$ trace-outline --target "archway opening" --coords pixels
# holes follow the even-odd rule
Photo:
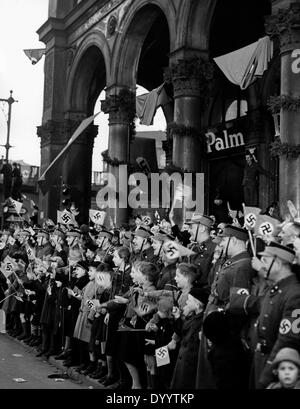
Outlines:
[[[108,130],[108,115],[101,113],[95,118],[93,123],[82,134],[79,138],[79,142],[71,146],[70,151],[63,167],[63,182],[72,188],[73,195],[72,199],[80,212],[78,219],[81,223],[88,221],[88,213],[89,209],[99,187],[103,182],[103,175],[99,174],[102,170],[102,158],[99,151],[99,146],[103,145],[107,139]],[[72,82],[72,86],[70,103],[70,107],[68,111],[70,119],[78,121],[97,113],[100,111],[100,104],[99,99],[103,99],[103,91],[106,84],[106,68],[103,55],[99,48],[95,45],[91,45],[83,54],[77,66]]]
[[[148,6],[140,10],[134,20],[138,19],[138,15],[143,15],[146,19],[145,9],[151,10],[153,18],[151,23],[148,23],[149,27],[141,48],[137,71],[137,96],[147,92],[152,92],[164,83],[164,91],[170,95],[172,91],[164,82],[164,71],[169,63],[170,41],[170,36],[168,24],[166,17],[158,7],[152,6]],[[137,125],[137,136],[142,138],[154,140],[156,155],[156,165],[150,163],[150,168],[155,169],[160,169],[164,167],[166,163],[165,156],[162,146],[162,142],[166,140],[166,135],[165,133],[168,121],[172,120],[170,113],[170,104],[167,106],[159,107],[156,112],[153,118],[153,125],[142,125],[139,120],[136,121]]]
[[[244,90],[230,82],[220,69],[216,67],[216,90],[213,102],[210,107],[207,124],[211,130],[208,151],[208,159],[209,211],[217,217],[218,221],[228,221],[228,207],[235,210],[242,209],[242,204],[245,200],[244,188],[245,166],[245,147],[250,148],[254,138],[251,134],[250,124],[252,119],[251,111],[259,108],[258,104],[259,98],[253,97],[254,91]],[[209,35],[209,50],[211,58],[218,57],[247,46],[265,36],[264,22],[265,16],[271,13],[271,2],[267,0],[252,0],[241,2],[237,0],[229,0],[225,2],[218,1],[215,8]],[[258,154],[259,146],[253,146]],[[258,206],[258,198],[256,204],[251,204]],[[249,95],[253,95],[251,101]]]

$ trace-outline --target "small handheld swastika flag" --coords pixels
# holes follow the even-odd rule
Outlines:
[[[94,224],[103,225],[106,217],[106,212],[102,210],[96,210],[90,209],[89,211],[89,215],[90,219]]]
[[[271,217],[267,215],[258,215],[254,229],[254,233],[258,236],[276,236],[277,234],[278,226],[280,225],[280,221]]]
[[[246,228],[249,229],[254,229],[257,220],[257,216],[261,213],[261,209],[256,207],[244,206],[244,223]]]

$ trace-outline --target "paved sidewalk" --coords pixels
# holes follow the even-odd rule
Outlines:
[[[70,379],[74,380],[78,383],[83,384],[87,386],[91,389],[109,389],[104,387],[99,383],[95,380],[87,376],[85,376],[75,371],[75,367],[65,367],[60,360],[55,360],[53,356],[51,356],[47,359],[43,356],[39,358],[43,361],[48,363],[57,369],[52,372],[54,373],[56,372],[61,374],[68,375]],[[27,352],[31,353],[35,356],[39,352],[35,347],[31,347],[21,341],[17,340],[17,339],[6,334],[7,338],[23,346],[26,351]]]

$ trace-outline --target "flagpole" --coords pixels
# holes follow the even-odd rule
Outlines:
[[[0,304],[1,303],[10,297],[18,293],[17,292],[16,290],[15,292],[4,298],[5,299],[0,300]]]
[[[248,226],[245,226],[248,232],[249,239],[253,255],[254,258],[256,255],[256,251],[254,246],[253,239],[252,235],[250,231],[247,227]],[[244,216],[245,214],[245,204],[243,203],[242,202],[243,210]]]

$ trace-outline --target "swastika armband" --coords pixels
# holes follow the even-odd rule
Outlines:
[[[280,323],[279,328],[279,333],[282,335],[286,335],[290,333],[295,334],[295,335],[300,333],[300,309],[294,309],[290,318],[283,318]]]

